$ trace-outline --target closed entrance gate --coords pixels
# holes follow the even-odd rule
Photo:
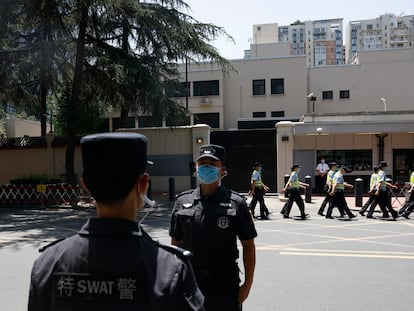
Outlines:
[[[256,161],[263,163],[263,169],[262,178],[265,184],[270,187],[270,192],[277,192],[276,178],[277,174],[276,159],[276,128],[269,130],[251,130],[221,131],[211,132],[210,137],[211,144],[216,144],[224,146],[226,150],[227,160],[226,165],[229,175],[222,180],[227,187],[239,192],[247,192],[250,188],[250,176],[252,172],[252,164]]]

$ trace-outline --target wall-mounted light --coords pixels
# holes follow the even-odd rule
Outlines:
[[[204,141],[202,137],[200,137],[196,139],[197,144],[201,144],[199,145],[203,144]]]

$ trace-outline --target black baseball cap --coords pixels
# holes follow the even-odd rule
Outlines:
[[[256,162],[253,163],[253,167],[262,166],[262,164],[261,163],[256,161]]]
[[[299,168],[302,167],[298,164],[293,164],[291,169],[294,170],[295,168]]]
[[[337,163],[335,162],[330,162],[329,165],[332,166],[337,166]]]
[[[200,151],[199,156],[196,160],[197,161],[202,158],[208,157],[217,160],[222,161],[224,164],[225,160],[225,151],[224,147],[218,145],[210,144],[209,145],[205,145],[200,147]]]
[[[345,170],[345,172],[352,172],[352,168],[351,170],[347,165],[342,165],[338,168],[341,169]]]
[[[380,168],[385,167],[387,167],[387,165],[388,167],[387,162],[383,161],[379,161],[381,162],[378,164]]]

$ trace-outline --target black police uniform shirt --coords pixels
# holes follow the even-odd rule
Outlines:
[[[192,268],[183,250],[169,246],[163,246],[153,240],[143,230],[139,233],[138,224],[132,221],[119,219],[91,218],[82,228],[78,234],[57,243],[48,247],[35,262],[32,269],[28,311],[47,310],[203,310],[203,297],[195,282]]]
[[[237,245],[237,237],[241,240],[247,240],[255,238],[257,235],[253,220],[243,196],[222,186],[217,189],[215,194],[206,198],[201,198],[200,188],[195,189],[184,192],[177,196],[171,219],[170,236],[177,241],[183,241],[182,247],[193,252],[193,256],[191,259],[196,274],[198,267],[210,267],[233,264],[239,256]]]

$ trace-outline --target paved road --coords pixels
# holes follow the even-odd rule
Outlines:
[[[414,220],[399,219],[395,222],[359,217],[352,221],[329,220],[315,214],[322,198],[316,197],[312,198],[312,203],[306,204],[306,209],[311,215],[310,219],[302,222],[291,219],[283,219],[279,212],[283,204],[277,196],[266,196],[266,203],[273,213],[270,220],[255,222],[259,235],[256,240],[257,252],[257,266],[254,285],[249,298],[243,308],[250,311],[276,310],[412,310],[414,303],[414,296],[412,292],[414,285]],[[26,310],[30,271],[33,261],[38,255],[37,249],[55,239],[73,234],[79,229],[87,217],[94,215],[95,210],[49,209],[44,210],[0,208],[0,310],[5,311],[17,311]],[[163,204],[151,210],[143,225],[151,235],[162,242],[169,243],[168,230],[171,204]],[[292,209],[293,215],[299,214],[296,205]],[[353,206],[352,198],[348,203]]]

